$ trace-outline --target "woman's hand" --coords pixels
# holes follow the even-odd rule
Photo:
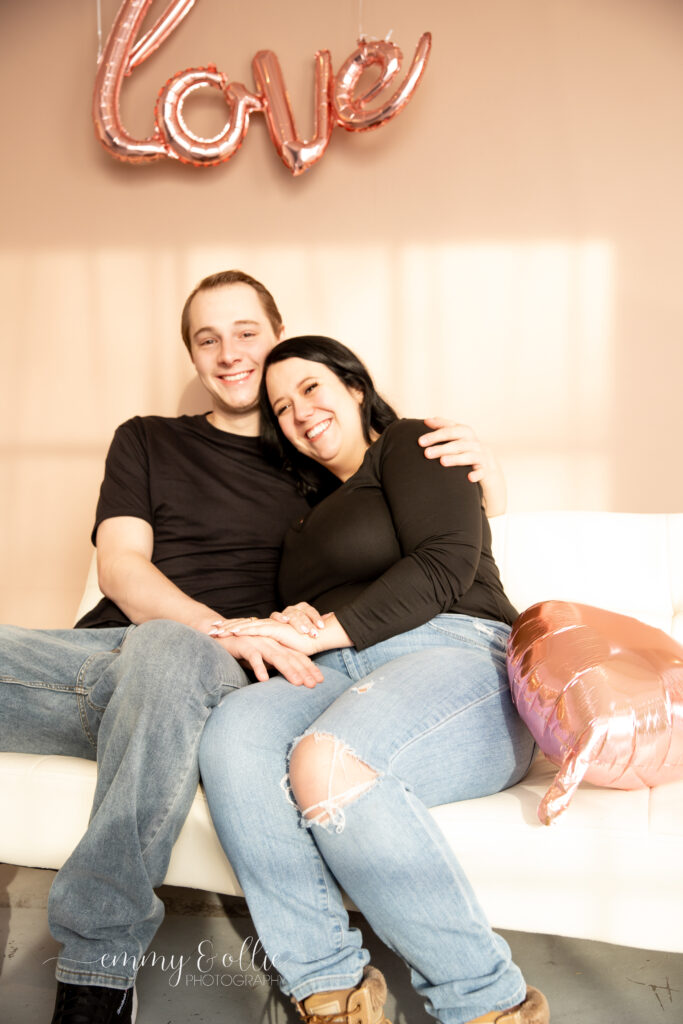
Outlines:
[[[310,656],[322,650],[316,643],[318,637],[298,630],[290,623],[278,621],[271,617],[266,619],[260,619],[254,618],[238,622],[234,625],[225,626],[224,636],[247,637],[266,637],[277,641],[288,648]]]
[[[299,632],[292,623],[281,622],[272,617],[267,619],[253,619],[243,620],[242,623],[229,629],[226,635],[243,636],[262,636],[272,638],[285,646],[310,656],[316,653],[335,648],[352,646],[351,640],[332,612],[320,617],[324,627],[315,635]]]
[[[323,619],[315,608],[306,602],[300,602],[293,606],[287,606],[282,612],[274,611],[269,618],[277,622],[288,624],[301,633],[314,637],[318,636],[318,631],[326,627]]]
[[[300,602],[295,605],[286,607],[282,612],[274,611],[268,620],[258,620],[258,616],[246,616],[228,619],[220,619],[212,622],[209,635],[216,637],[230,635],[243,627],[248,627],[250,623],[260,621],[264,623],[271,621],[290,625],[299,633],[316,637],[319,630],[325,629],[325,622],[316,609],[306,602]],[[266,632],[261,635],[271,635]]]
[[[257,621],[257,616],[244,616],[228,619],[218,619],[211,622],[208,634],[215,638],[219,638],[233,634],[238,627],[246,625],[251,622]]]

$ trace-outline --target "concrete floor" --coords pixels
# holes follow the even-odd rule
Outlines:
[[[256,933],[243,901],[190,890],[164,887],[161,891],[168,912],[152,946],[157,960],[142,967],[138,978],[139,1024],[286,1024],[299,1019],[290,1004],[280,994],[274,975],[263,969],[263,956],[254,945]],[[505,932],[513,954],[529,982],[542,989],[550,1000],[553,1024],[683,1024],[683,956],[552,937]],[[58,949],[48,930],[45,911],[47,892],[55,872],[0,865],[0,1024],[47,1024],[51,1019],[55,986],[52,961]],[[364,928],[373,963],[385,973],[390,991],[387,1015],[396,1024],[425,1024],[432,1021],[411,989],[405,966],[372,935],[359,917],[357,923]]]

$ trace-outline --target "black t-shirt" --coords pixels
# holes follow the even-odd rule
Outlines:
[[[321,613],[334,612],[358,650],[422,624],[441,612],[455,612],[512,624],[517,614],[505,595],[491,551],[491,532],[482,504],[480,487],[467,479],[469,467],[444,468],[436,461],[427,460],[416,440],[425,430],[423,421],[400,420],[392,424],[369,449],[358,472],[312,510],[285,537],[278,584],[285,604],[308,599]]]
[[[214,428],[203,415],[172,418],[153,416],[132,418],[117,429],[108,454],[96,514],[93,541],[100,522],[111,517],[132,516],[148,521],[154,530],[153,564],[185,593],[227,617],[252,614],[266,616],[279,605],[276,582],[282,540],[287,527],[309,509],[305,500],[297,493],[291,476],[267,463],[261,454],[259,438],[238,436]],[[126,615],[107,597],[77,623],[78,627],[103,627],[129,624]]]

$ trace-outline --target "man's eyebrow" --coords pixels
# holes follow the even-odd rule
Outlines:
[[[195,338],[204,332],[215,334],[219,333],[218,329],[210,325],[206,325],[198,328],[192,335]],[[259,321],[248,319],[241,320],[237,320],[233,322],[233,326],[241,326],[248,325],[260,327]]]

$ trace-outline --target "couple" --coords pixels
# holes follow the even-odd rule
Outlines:
[[[208,417],[136,418],[119,428],[109,452],[95,526],[101,586],[107,597],[72,630],[35,631],[5,626],[0,635],[0,748],[98,758],[98,780],[89,829],[54,881],[49,907],[51,929],[62,945],[55,1022],[132,1019],[134,967],[160,923],[164,909],[152,889],[163,880],[170,851],[188,811],[197,781],[197,755],[202,729],[217,704],[216,728],[205,736],[203,760],[221,830],[231,828],[227,775],[247,771],[248,785],[235,783],[247,805],[234,808],[234,826],[248,853],[239,873],[274,957],[288,941],[285,901],[305,899],[296,889],[313,883],[284,869],[287,885],[258,896],[259,877],[247,878],[261,832],[262,814],[274,849],[296,822],[297,866],[313,864],[333,900],[331,876],[317,847],[331,835],[324,819],[315,824],[315,844],[277,785],[286,768],[277,743],[287,746],[350,684],[350,678],[270,636],[241,634],[239,621],[220,627],[218,621],[268,615],[277,604],[275,582],[281,541],[291,520],[305,518],[310,503],[299,492],[317,483],[293,457],[291,473],[269,464],[260,452],[257,397],[265,357],[284,332],[276,305],[264,286],[238,271],[206,278],[188,299],[183,315],[183,336],[201,380],[213,400]],[[306,976],[285,981],[307,1013],[325,1017],[315,999],[345,973],[351,989],[361,980],[365,959],[358,936],[344,931],[342,912],[333,910],[325,937],[299,913],[302,934],[293,939]],[[221,731],[237,727],[241,706],[253,741],[270,723],[267,715],[236,702],[234,722],[229,708],[248,679],[238,662],[247,662],[258,681],[267,679],[266,663],[290,681],[262,683],[281,704],[304,710],[289,724],[273,718],[289,735],[264,737],[264,766],[221,762],[221,751],[238,762],[243,748],[223,732],[231,750],[220,747]],[[348,826],[333,835],[348,837],[352,817],[384,788],[374,784],[372,756],[383,785],[380,752],[356,743],[368,760],[349,765],[350,750],[339,749],[341,769],[363,774],[364,798],[349,808],[347,786],[339,802]],[[298,628],[295,645],[317,646],[326,630],[341,629],[363,647],[362,631],[381,627],[369,610],[360,624],[346,621],[342,606],[330,606],[340,617],[306,633],[306,614],[292,620]],[[464,959],[460,964],[468,978],[465,1009],[437,1011],[442,1020],[468,1020],[479,1010],[482,981]],[[473,934],[462,934],[463,954],[472,947],[493,950],[492,971],[508,954],[482,922]],[[343,648],[335,656],[354,679],[368,673],[381,643],[357,654]],[[304,740],[295,752],[305,774],[298,792],[294,760],[289,770],[294,794],[309,810],[306,763]],[[270,757],[277,761],[275,781],[264,796],[253,789]],[[416,879],[404,854],[396,866],[394,892]],[[332,971],[321,960],[327,949],[304,948],[336,933]],[[377,995],[378,980],[371,974],[351,1000]],[[438,984],[443,971],[425,962],[421,972],[426,984]],[[514,968],[509,966],[510,993],[524,995]],[[455,457],[463,461],[462,430],[454,429]],[[227,832],[222,836],[235,862],[241,857]],[[443,478],[462,473],[424,463]],[[430,565],[436,580],[449,587],[438,564]],[[432,674],[445,645],[439,632]],[[410,615],[413,595],[405,593],[403,614]],[[337,829],[341,823],[336,806],[327,805]],[[341,723],[324,727],[331,738],[341,731]],[[465,462],[478,461],[476,441]],[[496,748],[486,752],[486,760],[501,756]],[[413,964],[419,983],[422,956]],[[243,692],[260,697],[259,685]],[[386,910],[386,936],[393,926]],[[451,884],[466,893],[456,875]],[[438,893],[436,876],[428,888]],[[421,561],[417,551],[407,561]]]

